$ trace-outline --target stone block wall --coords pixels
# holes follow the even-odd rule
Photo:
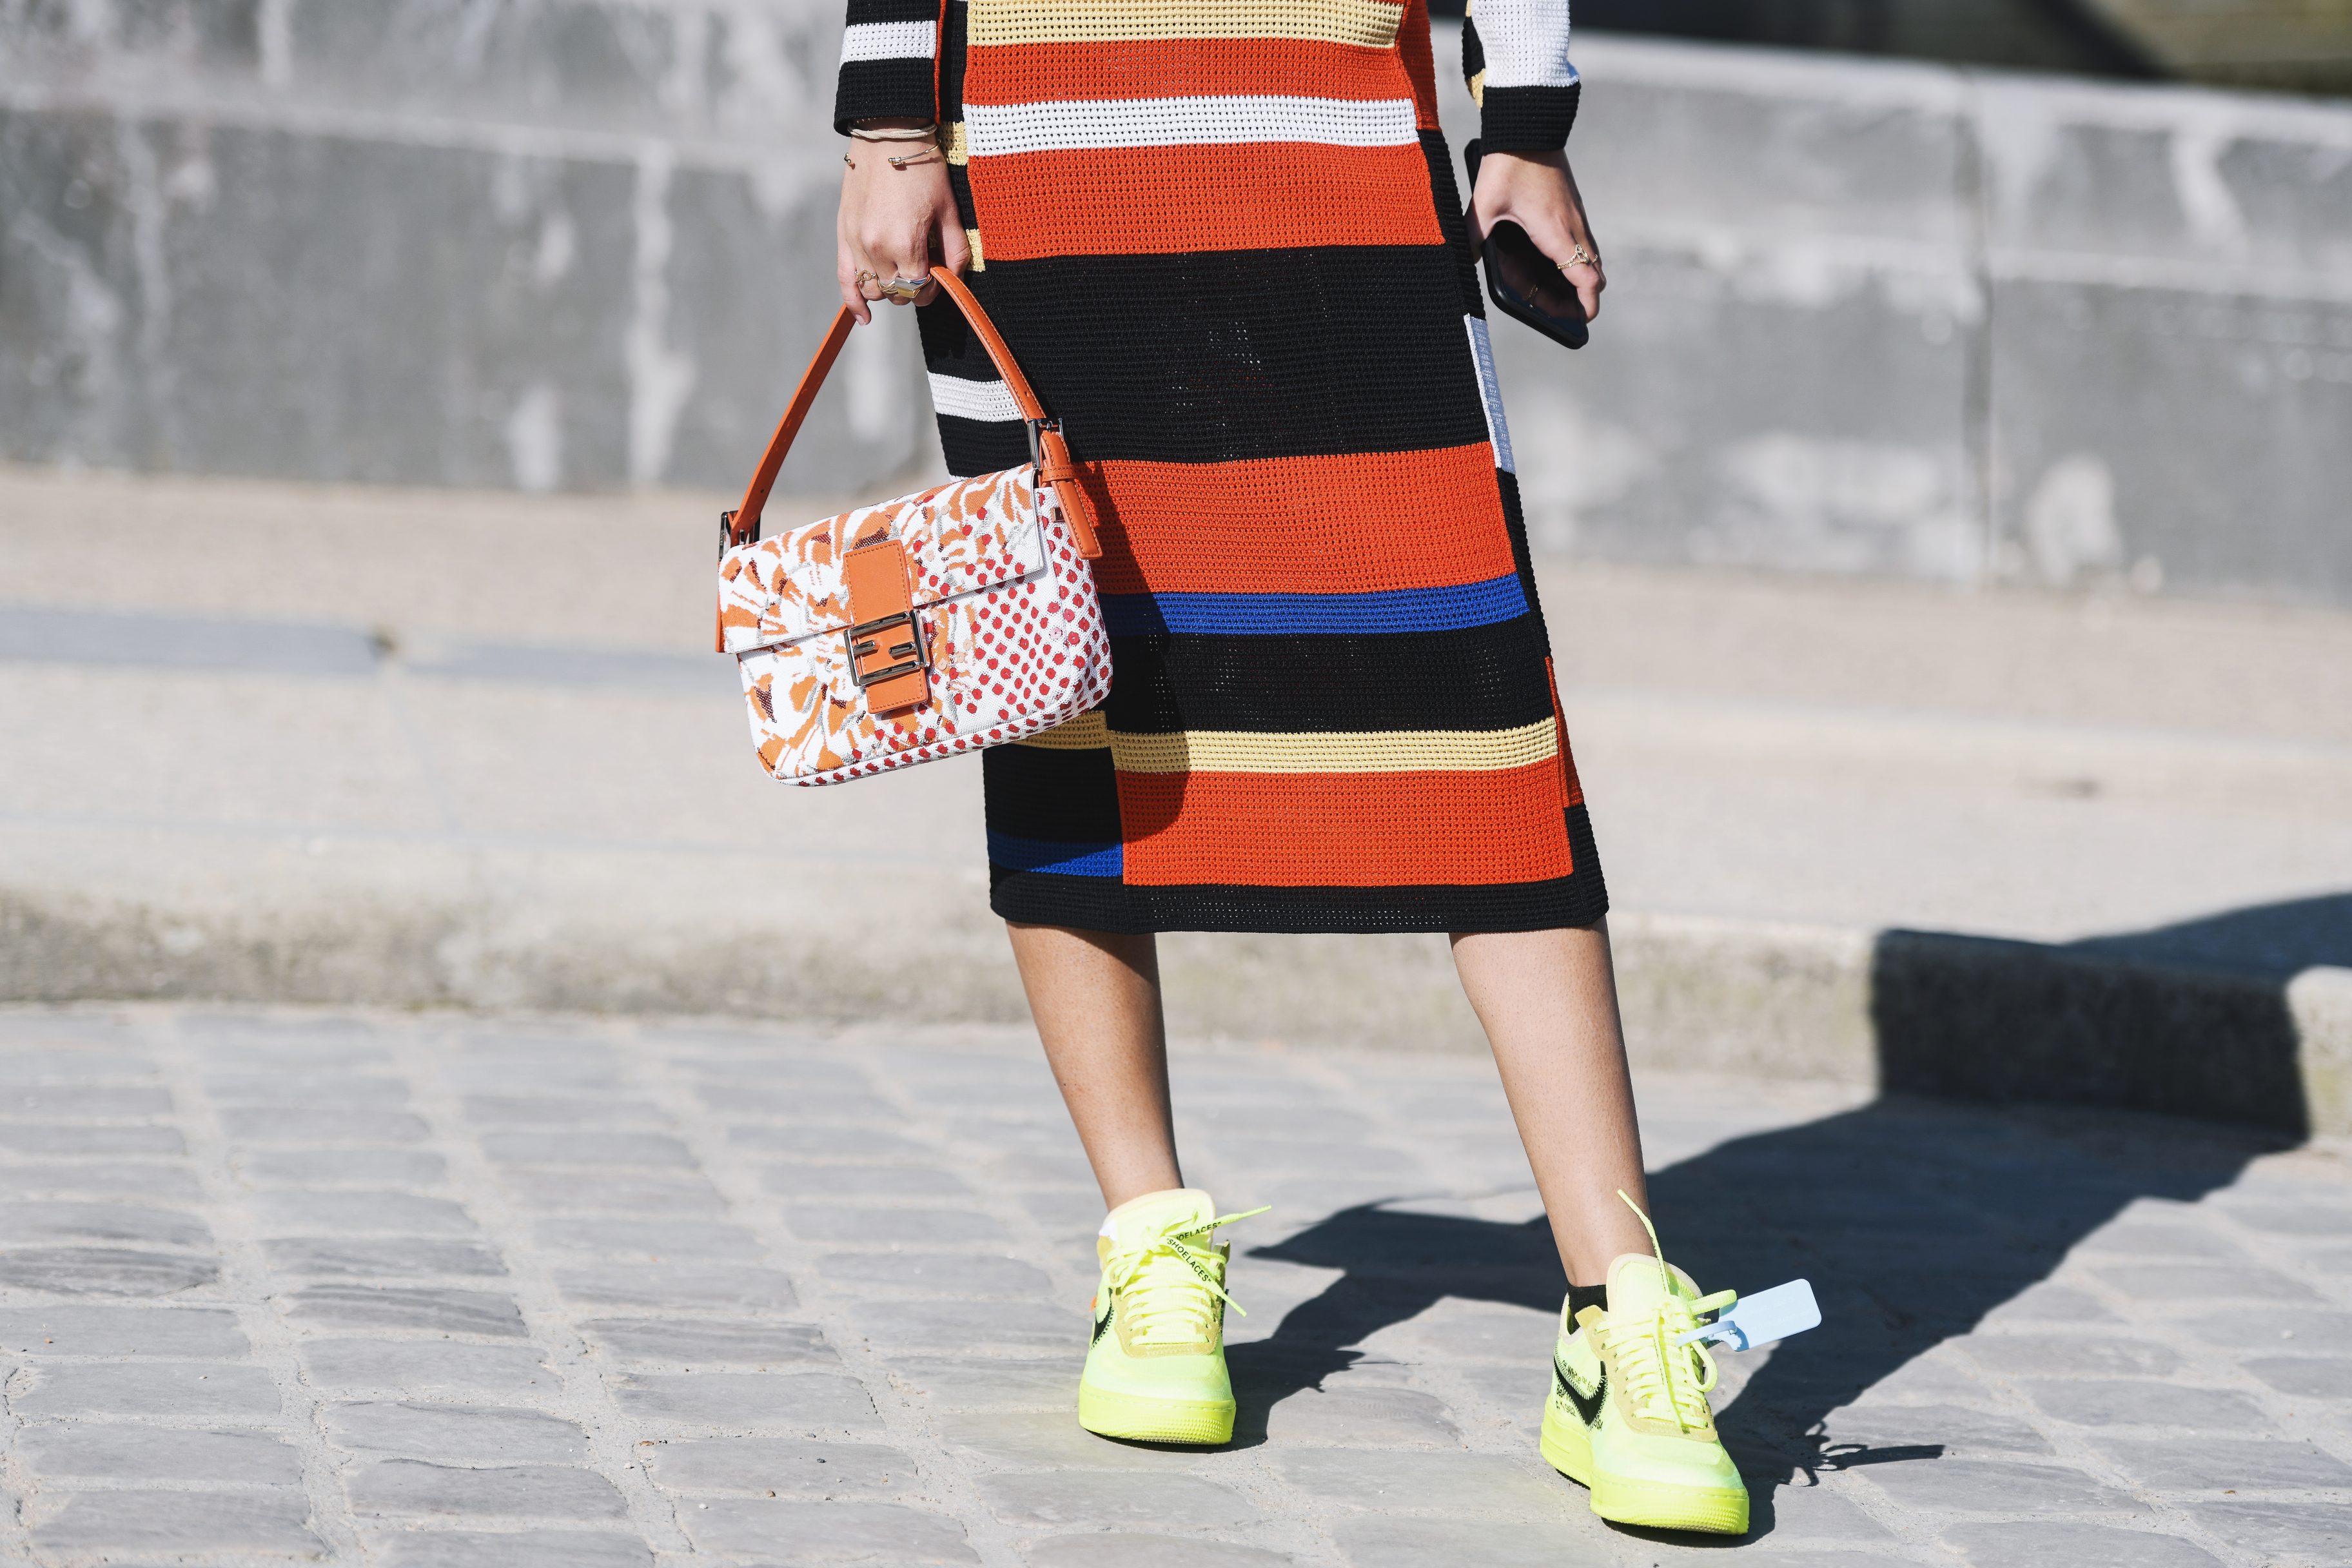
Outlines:
[[[1613,279],[1591,348],[1576,356],[1507,327],[1496,338],[1537,547],[1619,559],[2352,604],[2352,107],[2183,89],[2126,87],[1589,34],[1578,50],[1589,86],[1573,152]],[[824,0],[0,0],[0,459],[307,479],[544,489],[739,484],[828,315],[838,144],[826,129],[840,7]],[[858,335],[785,480],[814,492],[892,483],[936,460],[910,322]],[[1470,121],[1444,21],[1437,49],[1457,146]]]

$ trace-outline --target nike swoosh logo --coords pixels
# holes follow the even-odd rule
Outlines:
[[[1089,1344],[1098,1342],[1108,1330],[1112,1319],[1114,1309],[1113,1304],[1107,1292],[1103,1311],[1099,1320],[1095,1322]]]
[[[1555,1376],[1559,1390],[1576,1410],[1582,1423],[1589,1428],[1597,1426],[1600,1422],[1607,1394],[1607,1370],[1603,1366],[1598,1385],[1588,1394],[1556,1355],[1554,1363]]]

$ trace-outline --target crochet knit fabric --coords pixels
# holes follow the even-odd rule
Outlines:
[[[835,119],[937,118],[974,259],[968,279],[1085,467],[1106,547],[1095,569],[1113,647],[1114,688],[1102,708],[1051,733],[984,754],[992,905],[1010,920],[1109,931],[1507,931],[1591,924],[1608,907],[1528,559],[1510,447],[1458,189],[1439,125],[1424,0],[851,0]],[[1480,0],[1463,48],[1489,151],[1560,148],[1577,109],[1565,0]],[[1009,395],[960,316],[944,301],[919,313],[947,467],[971,476],[1026,462],[1026,437]]]

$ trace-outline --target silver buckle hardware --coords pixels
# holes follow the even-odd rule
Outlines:
[[[851,678],[859,689],[925,669],[928,662],[922,626],[915,613],[909,609],[845,628]],[[887,657],[896,662],[878,669],[867,669],[864,661],[876,658],[882,646],[882,632],[900,625],[906,628],[906,640],[891,642],[887,649]]]

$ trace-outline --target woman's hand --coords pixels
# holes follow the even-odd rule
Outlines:
[[[969,265],[970,250],[947,176],[944,153],[922,141],[871,142],[850,140],[837,223],[837,274],[845,304],[863,325],[871,322],[870,304],[884,297],[879,283],[894,279],[925,278],[936,260],[961,275]],[[929,303],[939,291],[933,283],[912,300],[895,300],[897,303]],[[916,121],[870,121],[874,128],[913,128]],[[909,160],[904,168],[894,168],[887,160],[894,156]]]
[[[1472,244],[1482,247],[1487,229],[1499,219],[1517,223],[1543,253],[1558,264],[1578,295],[1588,321],[1598,315],[1599,297],[1607,283],[1580,195],[1563,153],[1516,153],[1496,152],[1482,155],[1471,206]],[[1588,260],[1570,263],[1580,247]]]

